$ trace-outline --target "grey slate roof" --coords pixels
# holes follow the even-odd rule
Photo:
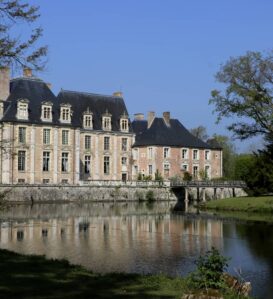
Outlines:
[[[134,120],[132,123],[133,130],[136,134],[135,142],[133,146],[135,147],[142,146],[166,146],[179,147],[200,148],[204,148],[208,149],[212,147],[194,136],[176,119],[170,119],[170,126],[167,126],[163,118],[155,118],[152,123],[151,127],[148,129],[146,120]]]
[[[124,114],[128,115],[126,106],[122,97],[108,96],[81,92],[67,91],[62,90],[57,97],[54,95],[46,83],[39,79],[31,77],[23,77],[11,80],[10,87],[10,94],[7,100],[4,104],[4,115],[1,122],[15,122],[37,124],[44,124],[46,123],[56,125],[78,127],[82,128],[83,124],[83,113],[89,109],[93,114],[93,130],[102,130],[102,116],[107,110],[112,116],[112,131],[120,131],[120,117]],[[17,101],[20,99],[29,99],[29,120],[19,120],[16,118],[17,108]],[[64,124],[59,121],[60,115],[60,104],[70,104],[72,112],[73,111],[71,124]],[[53,102],[52,111],[52,122],[43,122],[41,119],[41,112],[42,102],[46,102]],[[129,132],[132,132],[130,125],[129,127]]]

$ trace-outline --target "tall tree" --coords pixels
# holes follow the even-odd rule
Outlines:
[[[236,58],[231,58],[224,64],[216,75],[216,81],[223,83],[225,87],[223,91],[215,90],[211,92],[210,104],[214,104],[218,122],[224,117],[231,117],[233,122],[227,127],[241,140],[258,135],[266,136],[273,134],[273,52],[266,54],[262,54],[259,52],[247,52],[244,56],[240,56]]]
[[[206,128],[203,126],[201,125],[195,128],[190,129],[191,134],[200,139],[204,141],[206,141],[207,140],[209,136],[208,136]]]
[[[44,69],[46,61],[47,50],[47,46],[40,46],[39,41],[43,31],[41,27],[37,26],[33,26],[40,16],[39,11],[39,7],[31,5],[21,0],[0,0],[0,66],[6,66],[8,65],[15,68],[19,66],[28,67],[38,71]],[[30,31],[27,35],[28,29]]]

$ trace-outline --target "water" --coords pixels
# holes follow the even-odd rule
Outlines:
[[[0,247],[25,254],[44,254],[50,258],[64,258],[75,264],[79,264],[98,272],[109,272],[118,271],[144,273],[166,273],[173,276],[185,275],[194,269],[194,260],[213,246],[219,249],[224,256],[231,257],[229,271],[233,274],[240,273],[244,279],[251,282],[253,286],[253,295],[263,299],[273,298],[273,224],[223,220],[202,215],[171,214],[172,204],[168,203],[157,203],[152,205],[133,203],[106,204],[96,203],[93,204],[59,204],[21,205],[13,206],[6,211],[0,212]]]

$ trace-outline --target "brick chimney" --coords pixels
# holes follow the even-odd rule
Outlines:
[[[155,116],[155,112],[151,111],[149,112],[148,113],[148,117],[147,118],[148,124],[148,128],[150,128],[154,120]]]
[[[0,67],[0,100],[4,101],[8,98],[10,90],[10,69],[7,67]]]
[[[138,113],[134,114],[134,120],[144,120],[144,114],[142,113]]]
[[[170,126],[170,112],[163,112],[163,118],[167,126]]]
[[[120,91],[116,91],[118,92],[114,92],[113,95],[113,96],[118,97],[123,97],[123,93]]]
[[[26,77],[32,77],[32,69],[25,67],[23,70],[23,76]]]

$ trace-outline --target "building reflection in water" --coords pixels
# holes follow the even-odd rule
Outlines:
[[[50,258],[67,258],[71,263],[79,264],[99,272],[123,271],[130,272],[164,272],[172,275],[185,274],[192,270],[194,258],[214,246],[222,250],[223,235],[222,221],[198,218],[192,219],[182,215],[171,215],[170,210],[170,205],[161,203],[151,208],[145,205],[131,204],[123,204],[113,205],[109,204],[77,205],[54,205],[55,207],[47,205],[40,205],[31,210],[29,206],[21,206],[15,207],[1,215],[0,247],[27,254],[44,254]]]

